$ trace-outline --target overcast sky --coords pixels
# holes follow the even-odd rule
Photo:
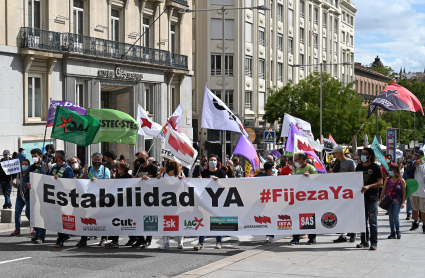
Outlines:
[[[378,54],[384,64],[390,66],[398,73],[401,66],[406,67],[406,72],[424,71],[425,67],[425,0],[353,0],[357,11],[355,18],[355,61],[367,65],[374,61],[374,59]]]

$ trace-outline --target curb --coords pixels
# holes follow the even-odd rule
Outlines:
[[[247,250],[238,254],[224,258],[215,262],[187,272],[174,277],[177,278],[194,278],[201,277],[208,274],[228,266],[239,261],[243,260],[261,253],[269,250],[276,247],[276,243],[286,242],[282,239],[272,244],[268,248],[264,248],[261,250]]]
[[[2,232],[6,232],[10,230],[14,230],[15,228],[15,223],[0,223],[0,233]],[[31,227],[30,226],[30,224],[28,220],[21,221],[21,228]]]

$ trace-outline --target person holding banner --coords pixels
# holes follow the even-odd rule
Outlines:
[[[364,195],[365,206],[366,232],[361,234],[361,243],[356,246],[358,248],[367,248],[370,246],[370,250],[377,250],[378,236],[378,223],[377,219],[378,215],[379,188],[382,184],[382,172],[380,167],[375,162],[376,159],[374,151],[370,148],[363,148],[361,155],[361,161],[363,162],[356,167],[356,172],[363,172],[363,176],[364,184],[361,190]],[[369,236],[368,222],[370,227],[370,234]],[[369,245],[369,239],[371,244]]]
[[[263,167],[264,167],[265,172],[259,174],[257,177],[274,176],[275,176],[274,171],[276,171],[276,169],[273,161],[268,161],[266,162],[265,162]],[[266,242],[271,243],[275,242],[276,240],[274,235],[266,235]]]
[[[287,164],[289,165],[284,166],[279,174],[280,175],[291,175],[295,169],[294,162],[293,163],[293,158],[291,155],[289,158],[288,156]]]
[[[51,163],[56,163],[54,155],[55,151],[55,148],[53,144],[49,144],[45,146],[46,153],[43,156],[43,162],[50,164]]]
[[[69,165],[71,165],[74,174],[74,178],[79,179],[81,179],[83,175],[85,172],[84,168],[81,167],[81,161],[76,157],[74,156],[69,159]]]
[[[209,155],[208,164],[208,168],[201,173],[200,178],[209,178],[215,181],[216,181],[220,178],[226,178],[226,173],[222,170],[217,168],[217,157],[214,153]],[[203,245],[206,237],[204,236],[200,236],[199,238],[199,242],[194,248],[195,250],[199,250],[203,249]],[[216,236],[216,249],[221,249],[222,236]]]
[[[17,174],[16,181],[13,185],[13,187],[17,188],[17,195],[15,205],[15,229],[11,236],[15,236],[20,235],[21,217],[22,211],[24,207],[26,207],[25,212],[26,217],[30,220],[29,209],[30,206],[29,201],[29,192],[27,188],[23,188],[23,182],[22,184],[23,177],[27,174],[26,172],[30,165],[30,161],[26,158],[22,161],[21,172]]]
[[[7,175],[3,167],[0,167],[0,177],[1,189],[3,194],[5,198],[5,202],[3,206],[3,209],[10,209],[12,208],[12,204],[10,198],[10,197],[12,190],[12,175]],[[3,155],[3,159],[0,160],[3,161],[1,162],[10,160],[9,155],[10,155],[10,151],[8,150],[4,150]]]
[[[104,165],[107,169],[108,168],[111,174],[111,178],[114,179],[119,177],[118,171],[119,167],[119,163],[116,159],[117,157],[113,151],[111,150],[107,150],[104,154],[104,158],[106,162]]]
[[[30,174],[31,172],[43,174],[48,174],[50,166],[42,160],[42,151],[38,148],[32,149],[30,153],[32,157],[33,163],[27,171],[22,180],[23,184],[23,188],[27,188],[31,191]],[[41,228],[35,228],[36,233],[33,236],[31,240],[33,242],[36,244],[40,244],[45,242],[46,230]],[[28,203],[26,203],[28,210],[28,216],[30,216],[30,203],[28,198]],[[44,170],[46,165],[48,170]]]
[[[233,160],[233,165],[232,165],[235,175],[236,178],[239,178],[244,177],[244,171],[240,165],[240,161],[239,157],[234,157]]]
[[[307,155],[303,152],[299,152],[294,155],[294,162],[295,166],[294,175],[303,175],[308,178],[310,174],[318,174],[318,173],[314,166],[311,165],[307,163],[307,159],[308,159]],[[309,245],[316,244],[316,234],[309,234],[308,237],[309,239],[307,243]],[[289,244],[293,246],[299,244],[299,241],[301,236],[299,235],[293,235],[293,239]]]
[[[167,160],[164,166],[164,172],[160,175],[157,176],[157,179],[160,179],[161,177],[166,178],[178,177],[181,180],[184,176],[184,175],[181,169],[180,164],[170,159],[168,160]],[[163,236],[163,245],[159,246],[158,248],[162,250],[165,250],[170,249],[169,242],[171,237],[169,236]],[[174,236],[174,240],[178,243],[178,249],[183,249],[183,244],[184,236]]]
[[[417,160],[415,161],[414,166],[416,170],[414,170],[414,179],[416,179],[418,183],[418,190],[411,194],[410,198],[410,202],[413,210],[413,219],[411,231],[415,230],[419,228],[419,214],[421,213],[422,223],[425,219],[425,185],[424,181],[425,175],[425,163],[424,152],[419,149],[417,155]],[[425,223],[422,227],[424,234],[425,232]]]

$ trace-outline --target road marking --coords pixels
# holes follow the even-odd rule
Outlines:
[[[0,264],[5,264],[6,263],[18,261],[33,258],[31,257],[23,257],[25,258],[21,258],[12,260],[4,261],[0,262]]]

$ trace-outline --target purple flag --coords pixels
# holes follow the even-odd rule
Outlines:
[[[313,160],[314,166],[318,172],[327,173],[326,170],[326,169],[317,156],[315,152],[311,151],[305,151],[305,154]]]
[[[75,112],[80,115],[86,115],[87,113],[86,109],[83,108],[71,102],[67,101],[58,101],[50,99],[50,103],[47,120],[46,122],[46,126],[53,126],[54,118],[55,118],[56,108],[59,106],[63,107],[67,109]]]
[[[257,154],[256,150],[250,140],[242,133],[242,134],[236,147],[234,151],[233,155],[239,155],[243,156],[247,159],[248,159],[250,163],[254,169],[254,171],[258,169],[259,169],[259,158]]]
[[[280,152],[276,150],[275,150],[269,155],[273,155],[277,157],[278,159],[281,155]]]
[[[288,138],[286,144],[285,151],[288,152],[292,152],[294,151],[293,140],[294,136],[292,135],[296,134],[302,136],[304,136],[303,135],[293,123],[291,123],[288,135]]]

